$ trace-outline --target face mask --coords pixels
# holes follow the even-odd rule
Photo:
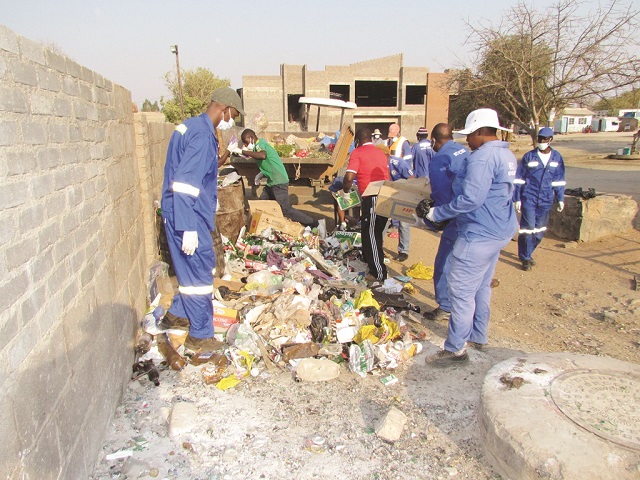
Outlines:
[[[247,146],[246,148],[249,150],[253,151],[255,147],[255,146],[253,142],[250,142]]]
[[[224,118],[224,112],[223,115],[222,119],[218,125],[217,128],[221,130],[228,130],[232,128],[235,124],[235,123],[234,119],[230,117],[230,121],[225,121]]]
[[[541,152],[542,151],[546,150],[549,146],[551,144],[547,143],[540,143],[538,144],[538,148]]]

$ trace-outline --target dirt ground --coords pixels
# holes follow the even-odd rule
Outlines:
[[[640,231],[634,230],[589,243],[570,243],[547,237],[536,251],[536,266],[529,272],[521,271],[515,240],[501,253],[495,276],[501,283],[493,289],[489,347],[482,351],[470,350],[470,362],[466,366],[441,370],[425,367],[424,356],[439,350],[446,334],[447,321],[428,322],[423,352],[394,372],[400,381],[385,387],[379,373],[362,378],[344,369],[338,380],[316,383],[296,382],[290,373],[265,371],[224,392],[203,384],[199,367],[189,367],[180,372],[162,370],[158,388],[144,377],[131,383],[106,436],[92,479],[149,477],[180,479],[325,479],[334,478],[357,479],[469,479],[500,478],[486,462],[478,433],[477,414],[483,377],[492,366],[522,352],[567,352],[607,356],[635,363],[640,363],[640,292],[634,290],[633,276],[640,273]],[[438,243],[438,234],[413,229],[409,260],[402,264],[390,262],[390,274],[403,274],[407,267],[419,261],[432,266]],[[191,432],[175,439],[168,436],[168,420],[172,407],[181,401],[195,405],[199,415]],[[375,435],[375,425],[393,405],[408,417],[400,440],[390,443]],[[579,139],[567,136],[564,154],[570,165],[597,167],[593,146],[581,150]],[[435,308],[432,281],[416,280],[413,302],[425,310]],[[105,455],[123,449],[134,450],[130,460],[104,460]],[[301,208],[330,217],[329,206],[308,204]],[[385,238],[385,252],[391,258],[395,253],[397,240]],[[526,151],[526,138],[513,147],[519,157]]]

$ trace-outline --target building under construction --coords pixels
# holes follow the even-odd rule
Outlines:
[[[430,130],[436,123],[448,121],[449,93],[446,73],[431,73],[427,67],[404,67],[402,54],[390,56],[356,63],[344,66],[327,66],[321,71],[310,71],[306,65],[281,65],[279,76],[243,76],[242,96],[246,113],[245,123],[250,123],[252,118],[261,115],[267,132],[285,131],[289,132],[320,131],[331,134],[339,129],[342,112],[338,109],[318,109],[299,103],[300,97],[315,97],[336,99],[356,103],[357,109],[344,111],[344,121],[356,128],[366,126],[372,129],[379,128],[386,138],[387,127],[394,122],[400,124],[402,133],[413,142],[418,127],[425,126]]]

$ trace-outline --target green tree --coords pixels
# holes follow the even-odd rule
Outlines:
[[[157,101],[153,103],[149,102],[151,101],[147,99],[144,100],[142,107],[142,112],[159,112],[160,108]]]
[[[211,93],[218,88],[231,85],[229,79],[222,79],[214,75],[210,70],[200,67],[199,68],[181,71],[184,112],[186,118],[197,116],[204,112],[210,101]],[[167,100],[161,99],[162,111],[167,121],[174,123],[179,123],[182,119],[180,103],[180,96],[179,87],[176,74],[168,71],[165,75],[165,84],[172,94],[174,98]]]
[[[603,99],[594,104],[592,108],[595,110],[606,110],[609,116],[618,116],[619,110],[624,109],[640,108],[640,90],[634,89],[617,96]]]
[[[503,122],[512,122],[527,127],[534,139],[539,126],[553,122],[556,113],[572,104],[588,104],[595,98],[636,85],[640,79],[640,61],[632,47],[637,44],[636,33],[640,17],[640,12],[623,4],[622,0],[611,0],[607,6],[586,12],[581,0],[559,0],[556,4],[540,12],[531,4],[521,1],[504,14],[497,28],[491,25],[470,26],[469,38],[477,55],[474,66],[459,71],[451,77],[458,84],[458,96],[473,96],[473,101],[467,100],[463,103],[491,107],[498,111]]]

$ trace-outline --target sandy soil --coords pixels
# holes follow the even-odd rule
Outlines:
[[[523,352],[569,352],[608,356],[636,363],[640,363],[640,292],[634,290],[633,276],[640,273],[640,231],[633,230],[623,235],[616,235],[594,242],[577,244],[546,238],[536,252],[537,265],[529,273],[520,270],[516,242],[511,242],[503,252],[495,274],[501,285],[493,290],[489,348],[481,351],[470,350],[470,363],[464,367],[437,370],[424,366],[424,355],[438,351],[446,334],[447,321],[428,323],[423,352],[394,372],[400,380],[391,386],[383,385],[378,374],[361,378],[345,370],[339,378],[328,383],[297,383],[289,372],[272,373],[265,370],[256,378],[249,377],[234,389],[223,392],[202,383],[201,367],[189,367],[181,372],[162,370],[158,388],[144,377],[130,384],[106,436],[92,479],[121,478],[155,475],[159,478],[192,479],[316,479],[499,478],[486,462],[478,436],[477,409],[483,377],[494,364]],[[437,234],[413,229],[410,259],[403,264],[390,262],[390,273],[399,274],[418,261],[431,266],[439,242]],[[172,407],[180,401],[195,404],[199,413],[194,430],[178,438],[168,437],[168,422]],[[375,424],[394,405],[408,417],[401,439],[391,444],[374,434]],[[435,307],[432,281],[416,280],[413,302],[427,310]],[[104,455],[123,449],[134,449],[131,459],[106,461]],[[588,152],[578,149],[569,162],[586,164],[593,155],[591,145]],[[394,256],[396,239],[385,239],[387,256]],[[309,205],[305,209],[330,216],[327,206]],[[136,447],[136,437],[143,437],[147,444]],[[320,437],[310,446],[311,437]]]

